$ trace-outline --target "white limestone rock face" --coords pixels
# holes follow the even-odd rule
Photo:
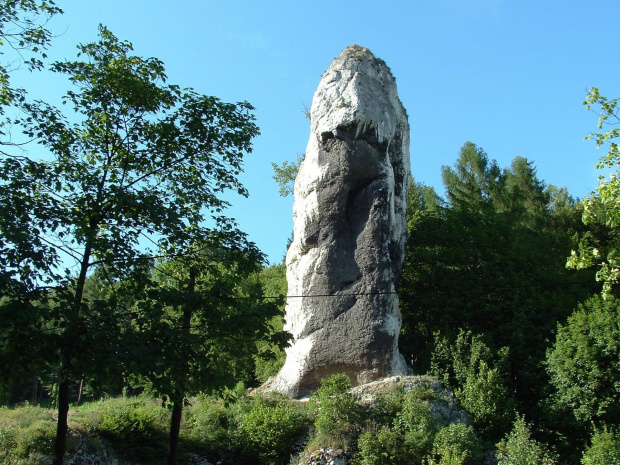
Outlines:
[[[297,176],[294,193],[294,238],[286,258],[289,296],[311,296],[302,298],[292,297],[287,300],[285,329],[293,335],[293,345],[287,349],[286,363],[277,376],[268,381],[264,388],[279,391],[295,397],[308,395],[319,387],[321,379],[335,373],[346,373],[354,386],[388,376],[407,374],[409,370],[397,347],[401,321],[396,290],[402,270],[406,240],[406,206],[410,176],[409,129],[407,115],[398,97],[395,80],[386,64],[365,48],[355,45],[346,48],[333,62],[323,77],[314,96],[311,109],[311,133],[304,160]]]

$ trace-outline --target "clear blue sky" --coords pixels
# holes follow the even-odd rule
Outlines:
[[[75,58],[75,44],[95,40],[100,22],[120,38],[133,43],[136,55],[160,58],[165,64],[170,82],[233,102],[246,100],[256,107],[257,122],[263,134],[254,141],[254,151],[247,159],[242,180],[251,193],[249,199],[230,196],[233,206],[228,212],[275,264],[282,259],[292,228],[292,197],[282,199],[272,178],[271,161],[280,163],[304,152],[309,136],[309,121],[303,117],[303,106],[309,107],[322,73],[346,45],[359,43],[387,62],[397,80],[399,95],[410,117],[412,173],[416,179],[441,191],[440,166],[454,164],[461,146],[470,139],[505,168],[517,154],[534,161],[540,178],[549,184],[567,187],[573,196],[584,197],[596,187],[598,174],[593,165],[603,153],[583,137],[596,129],[597,118],[582,105],[587,89],[596,85],[608,97],[620,97],[620,35],[618,31],[620,8],[619,0],[399,0],[395,1],[339,0],[176,0],[55,0],[66,14],[53,20],[49,27],[58,34],[49,53],[52,59]],[[69,87],[56,78],[20,75],[15,85],[36,86],[35,93],[51,100]]]

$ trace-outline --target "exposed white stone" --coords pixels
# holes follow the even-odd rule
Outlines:
[[[409,371],[397,347],[401,321],[395,289],[402,269],[406,239],[406,207],[410,175],[409,146],[409,127],[406,113],[398,97],[395,80],[385,63],[360,46],[349,46],[337,57],[323,76],[313,99],[311,110],[311,133],[306,152],[295,183],[294,220],[294,238],[286,258],[289,296],[308,296],[288,298],[285,329],[293,335],[293,345],[287,349],[287,359],[280,373],[268,382],[265,388],[281,391],[295,397],[307,394],[318,387],[320,379],[337,372],[346,372],[354,386],[386,376],[405,374]]]

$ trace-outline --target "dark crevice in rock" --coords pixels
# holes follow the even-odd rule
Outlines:
[[[385,140],[381,142],[379,140],[376,127],[369,125],[362,125],[361,131],[358,122],[353,122],[348,124],[339,126],[334,130],[333,137],[350,143],[353,142],[363,141],[376,150],[381,153],[385,153],[387,150],[388,144]],[[323,134],[322,137],[326,137]]]
[[[325,132],[321,133],[321,142],[322,144],[326,144],[329,140],[334,139],[335,139],[335,135],[330,131]]]
[[[302,245],[301,249],[302,255],[304,255],[308,253],[311,249],[317,247],[319,237],[319,233],[320,231],[317,227],[310,235],[306,237]]]
[[[359,213],[358,211],[360,206],[359,203],[360,197],[363,196],[364,192],[376,179],[364,179],[359,181],[356,185],[352,187],[349,193],[347,201],[347,219],[353,234],[357,233],[356,229],[353,225],[360,222]],[[367,219],[367,215],[363,219],[365,224]]]

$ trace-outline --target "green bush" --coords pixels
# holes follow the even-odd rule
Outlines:
[[[620,464],[620,435],[616,433],[607,431],[596,432],[591,439],[591,444],[588,449],[584,452],[581,462],[584,465],[615,465]]]
[[[259,353],[263,356],[254,356],[255,372],[256,380],[260,383],[264,383],[271,377],[276,375],[280,370],[284,364],[286,357],[285,351],[276,346],[265,341],[257,341],[257,346]]]
[[[395,427],[400,431],[403,436],[403,446],[411,457],[412,463],[421,463],[422,458],[430,453],[435,435],[439,426],[436,422],[431,409],[430,402],[437,399],[435,392],[427,386],[419,386],[404,394],[401,411],[396,415]]]
[[[56,425],[50,421],[44,421],[40,420],[31,424],[25,428],[21,428],[17,429],[15,437],[16,446],[14,450],[14,455],[18,457],[28,458],[37,455],[42,456],[51,455],[53,451],[56,434]]]
[[[51,420],[51,414],[48,410],[30,405],[23,406],[13,408],[0,407],[0,425],[26,427],[33,423],[43,420]]]
[[[471,414],[476,428],[485,438],[495,442],[508,432],[514,419],[515,403],[509,389],[509,350],[505,347],[494,353],[484,342],[481,335],[475,335],[470,331],[461,330],[454,342],[444,338],[440,338],[433,353],[431,372],[441,380],[447,388],[453,391],[463,408]]]
[[[431,408],[431,402],[438,400],[436,394],[428,385],[420,385],[405,394],[398,392],[391,393],[387,396],[380,399],[376,406],[378,410],[372,414],[380,420],[380,427],[378,431],[372,428],[362,434],[358,441],[358,457],[363,465],[388,464],[422,464],[426,456],[431,452],[435,435],[438,427]],[[381,424],[381,419],[387,423],[388,415],[391,415],[391,425]]]
[[[552,348],[548,350],[546,363],[551,383],[556,389],[554,400],[560,408],[567,408],[572,411],[576,419],[584,425],[596,424],[601,425],[606,423],[615,424],[620,416],[620,365],[618,361],[620,357],[620,300],[612,298],[606,300],[599,296],[594,296],[583,304],[569,317],[566,325],[559,325],[556,340]]]
[[[46,459],[50,457],[53,450],[56,432],[56,425],[47,411],[41,408],[28,406],[9,409],[5,408],[0,409],[0,458],[3,464],[35,464],[44,463]],[[68,448],[72,448],[71,438],[69,438]]]
[[[101,421],[98,427],[101,431],[121,436],[124,436],[134,431],[140,431],[150,429],[159,429],[165,426],[167,422],[163,419],[162,412],[167,412],[160,407],[154,404],[147,404],[139,402],[126,402],[121,400],[120,402],[108,402],[104,404],[101,413]]]
[[[336,374],[321,381],[321,386],[309,399],[309,408],[313,417],[317,436],[325,438],[340,438],[344,440],[356,432],[361,420],[361,410],[355,401],[354,397],[348,392],[351,388],[350,380],[343,374]],[[347,445],[342,443],[343,448]]]
[[[380,394],[373,403],[371,407],[370,415],[373,421],[382,426],[391,426],[394,420],[400,411],[402,407],[404,392],[403,388],[397,388],[392,391]]]
[[[12,453],[17,445],[17,436],[16,432],[17,428],[13,426],[5,426],[0,428],[0,458],[7,459]]]
[[[108,440],[119,454],[127,458],[145,462],[166,455],[167,441],[170,413],[154,402],[148,402],[132,399],[119,398],[102,402],[98,424],[95,425],[94,430]]]
[[[185,423],[187,430],[183,438],[190,441],[204,453],[205,451],[216,452],[228,449],[228,413],[221,404],[214,400],[202,400],[196,402],[190,407],[186,408],[185,419]]]
[[[404,463],[408,463],[408,455],[403,446],[403,437],[401,433],[384,425],[378,432],[368,431],[361,434],[358,440],[358,455],[362,465],[396,465]]]
[[[249,409],[237,419],[238,425],[234,433],[234,441],[235,445],[245,459],[243,463],[252,463],[257,457],[260,464],[271,465],[288,463],[295,443],[304,435],[308,426],[307,418],[298,406],[287,400],[281,399],[272,406],[266,399],[256,398],[249,405]]]
[[[530,437],[530,431],[528,426],[523,418],[519,417],[515,422],[512,431],[501,441],[497,444],[498,452],[497,450],[498,465],[552,465],[556,463],[556,459],[555,455],[547,450],[546,446]]]
[[[483,444],[474,431],[473,428],[462,423],[453,423],[441,429],[435,437],[433,445],[433,457],[428,461],[428,465],[478,465],[483,462],[484,454]]]

